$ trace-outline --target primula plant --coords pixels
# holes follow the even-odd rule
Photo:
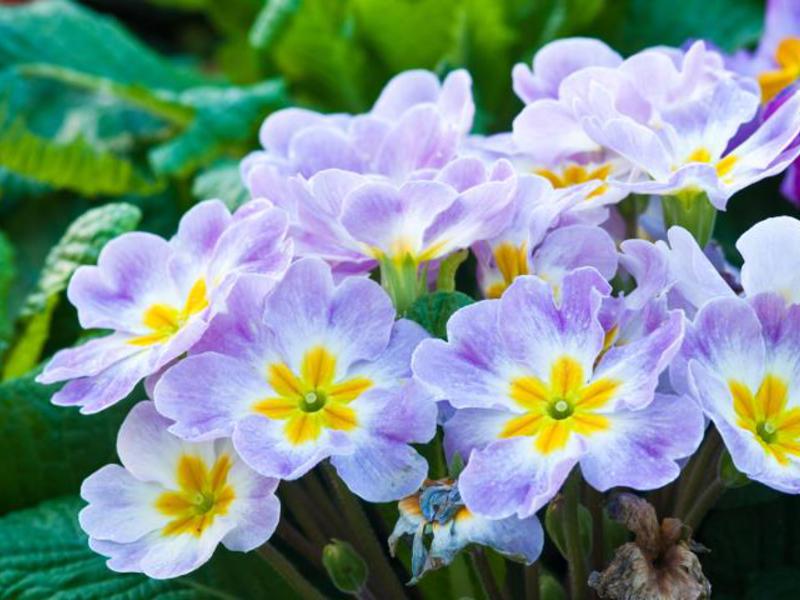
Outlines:
[[[691,0],[522,2],[437,0],[153,1],[147,18],[118,6],[118,16],[145,30],[160,15],[159,44],[181,60],[160,56],[111,19],[64,0],[0,7],[0,296],[0,599],[269,598],[633,600],[800,597],[800,138],[800,3],[790,0],[707,2]]]

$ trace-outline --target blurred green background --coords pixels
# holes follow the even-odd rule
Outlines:
[[[65,284],[77,265],[93,262],[105,240],[135,227],[170,236],[181,214],[198,199],[219,196],[233,207],[246,198],[238,178],[237,160],[258,146],[257,129],[267,114],[282,107],[301,104],[321,111],[366,111],[390,76],[408,68],[428,68],[440,73],[466,65],[475,79],[476,132],[506,131],[521,105],[511,91],[510,68],[553,39],[574,35],[599,36],[625,55],[658,44],[679,46],[692,39],[706,38],[726,52],[756,44],[762,28],[764,6],[761,0],[101,0],[81,3],[45,0],[30,3],[0,2],[0,349],[4,358],[0,391],[0,514],[23,510],[0,519],[0,598],[43,598],[67,587],[78,597],[154,597],[177,590],[189,597],[211,581],[237,598],[263,588],[285,597],[255,576],[232,576],[226,553],[189,583],[152,586],[136,576],[112,577],[86,548],[70,517],[78,505],[73,498],[31,508],[40,502],[76,492],[82,477],[114,458],[113,441],[124,406],[90,418],[48,405],[51,391],[30,381],[41,359],[79,339],[78,321],[64,297]],[[800,598],[800,504],[752,484],[729,494],[697,537],[714,550],[703,561],[718,598]],[[733,263],[738,261],[732,244],[741,232],[760,219],[777,214],[798,214],[778,193],[776,178],[739,193],[718,221],[717,234]]]

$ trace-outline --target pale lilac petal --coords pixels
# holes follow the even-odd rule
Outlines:
[[[289,156],[299,173],[307,178],[322,170],[334,168],[360,172],[366,168],[365,160],[344,133],[327,125],[307,127],[292,137],[289,150]]]
[[[360,444],[353,454],[335,456],[331,457],[331,463],[351,491],[369,502],[386,502],[403,498],[417,491],[427,477],[428,467],[426,460],[407,444],[387,441],[374,438],[366,442]]]
[[[459,490],[468,510],[488,518],[499,519],[515,515],[521,518],[531,517],[556,494],[576,463],[581,452],[581,444],[572,441],[565,450],[544,456],[536,452],[530,437],[517,437],[497,441],[482,450],[473,452],[459,479]]]
[[[686,397],[656,394],[655,399],[642,410],[616,412],[610,418],[610,429],[592,435],[586,454],[580,458],[581,471],[586,481],[594,488],[603,491],[616,487],[629,487],[639,490],[657,489],[674,480],[681,473],[677,461],[691,455],[702,441],[705,424],[702,411],[694,401]]]
[[[738,239],[736,246],[744,260],[741,272],[742,285],[747,295],[752,296],[762,292],[774,292],[780,295],[787,301],[793,303],[800,303],[800,271],[796,266],[800,260],[800,221],[790,217],[774,217],[760,222],[749,229]]]
[[[249,478],[254,480],[247,491],[247,496],[237,496],[238,501],[234,507],[237,526],[226,534],[221,541],[224,546],[232,551],[247,552],[254,550],[265,543],[272,535],[277,527],[280,517],[280,502],[274,494],[278,480],[263,478],[255,475],[247,469]],[[240,491],[240,486],[234,486],[235,490]]]
[[[269,151],[282,155],[287,157],[292,138],[300,131],[306,128],[324,124],[326,120],[324,116],[312,111],[293,107],[281,110],[269,115],[260,128],[259,139],[261,145]]]
[[[468,543],[475,543],[490,547],[504,555],[514,558],[523,560],[527,564],[531,564],[536,561],[541,554],[544,542],[544,531],[538,519],[534,516],[524,519],[513,517],[497,520],[487,519],[476,515],[470,514],[466,516],[458,515],[456,528],[458,536],[463,538]]]
[[[230,223],[231,219],[230,212],[220,200],[208,200],[195,206],[182,217],[176,234],[171,238],[170,243],[177,251],[185,253],[197,260],[204,261],[209,260],[218,240]]]
[[[359,423],[359,430],[372,439],[384,443],[426,443],[435,435],[436,427],[437,407],[433,397],[425,387],[414,381],[407,381],[403,383],[398,382],[390,389],[370,389],[349,405],[357,412]]]
[[[600,227],[574,225],[556,229],[549,234],[533,255],[533,272],[550,283],[559,286],[564,276],[569,272],[582,267],[593,267],[607,280],[612,279],[617,269],[618,258],[615,244],[610,235]]]
[[[639,310],[652,300],[667,292],[670,286],[669,253],[663,245],[657,245],[645,240],[631,239],[621,242],[621,248],[622,252],[619,258],[620,263],[625,270],[632,276],[636,283],[635,290],[625,296],[626,307],[632,310]]]
[[[371,112],[372,114],[386,119],[393,120],[401,117],[406,111],[419,104],[436,102],[440,91],[440,85],[438,79],[432,72],[420,69],[406,71],[395,76],[385,85]]]
[[[127,343],[132,338],[127,334],[114,334],[90,340],[78,346],[61,350],[56,353],[42,372],[36,379],[38,383],[48,384],[63,380],[95,375],[117,362],[142,351],[142,347]]]
[[[709,300],[720,297],[734,297],[734,293],[701,250],[691,234],[683,228],[673,227],[667,232],[670,246],[669,261],[671,277],[674,281],[673,289],[690,304],[697,308],[701,307]]]
[[[383,352],[372,361],[366,361],[353,364],[352,368],[353,372],[361,373],[377,381],[386,382],[394,382],[411,376],[411,362],[413,353],[422,341],[430,337],[426,330],[415,322],[405,319],[398,319],[391,329],[391,334],[388,344]]]

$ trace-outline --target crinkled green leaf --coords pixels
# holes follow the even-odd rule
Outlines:
[[[9,379],[24,374],[39,362],[42,350],[49,336],[51,317],[59,301],[61,292],[65,290],[72,274],[81,265],[95,263],[103,246],[114,237],[134,229],[141,219],[141,211],[135,206],[125,203],[111,203],[88,211],[73,222],[59,242],[51,250],[46,259],[35,290],[27,297],[20,313],[20,331],[14,344],[8,354],[3,370],[3,379]]]
[[[16,600],[72,600],[83,599],[124,600],[198,600],[212,598],[293,598],[298,597],[264,561],[253,554],[230,553],[220,548],[209,563],[192,574],[172,580],[154,580],[138,574],[120,574],[110,571],[105,565],[105,558],[92,552],[77,521],[77,514],[84,504],[78,497],[68,496],[45,502],[34,508],[13,513],[0,519],[0,598],[12,598]]]
[[[195,118],[185,131],[173,139],[151,150],[149,157],[154,171],[159,174],[186,175],[198,167],[210,162],[233,145],[251,140],[265,117],[274,110],[285,106],[288,102],[282,80],[272,79],[251,86],[235,87],[204,87],[190,89],[176,97],[177,102],[195,109]]]
[[[75,409],[52,406],[49,399],[59,386],[42,386],[33,380],[36,373],[31,372],[23,377],[0,383],[0,491],[0,514],[16,509],[30,506],[49,498],[77,491],[82,480],[93,471],[114,460],[116,432],[131,403],[121,403],[95,415],[83,416]]]
[[[217,198],[222,199],[231,210],[236,209],[249,199],[249,194],[242,182],[240,174],[239,165],[236,161],[220,161],[199,174],[194,180],[192,191],[194,197],[198,200]]]
[[[122,83],[133,83],[149,87],[178,90],[202,83],[202,78],[186,70],[178,68],[159,56],[131,35],[116,21],[73,3],[62,0],[43,0],[17,6],[0,6],[0,67],[26,63],[47,63],[106,78]]]
[[[451,315],[459,309],[475,301],[464,293],[456,292],[438,292],[426,295],[416,300],[406,314],[406,317],[420,324],[433,336],[445,339],[447,334],[446,325]]]
[[[31,133],[20,120],[0,125],[0,166],[16,174],[59,188],[71,190],[89,196],[131,193],[146,194],[153,193],[162,187],[160,183],[150,179],[138,171],[132,162],[113,153],[96,149],[79,137],[67,143],[57,143]]]

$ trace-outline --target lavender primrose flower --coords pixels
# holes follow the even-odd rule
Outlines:
[[[441,168],[455,157],[459,141],[471,128],[475,109],[471,93],[471,78],[465,70],[458,70],[449,74],[441,85],[433,72],[413,70],[399,74],[387,83],[371,111],[362,115],[333,114],[325,115],[303,109],[291,108],[278,111],[269,116],[261,127],[260,140],[264,150],[253,153],[242,162],[241,171],[244,182],[254,197],[266,197],[276,202],[285,176],[301,175],[307,178],[323,170],[333,168],[359,173],[382,175],[401,181],[414,172]]]
[[[422,327],[405,320],[397,321],[390,299],[377,284],[365,278],[351,277],[335,287],[329,267],[318,259],[302,259],[293,264],[267,299],[249,296],[251,290],[243,288],[234,295],[231,312],[217,316],[194,354],[169,369],[154,388],[158,411],[176,421],[170,430],[184,439],[201,440],[230,436],[238,453],[253,469],[265,476],[294,480],[328,457],[349,489],[370,502],[395,500],[417,490],[427,474],[427,462],[408,444],[428,441],[435,433],[436,405],[423,388],[410,379],[410,355],[419,342],[427,336]]]
[[[111,570],[121,572],[141,572],[156,580],[177,577],[193,571],[209,560],[219,543],[231,550],[247,552],[263,544],[271,537],[279,521],[280,507],[275,491],[279,481],[259,476],[239,459],[228,440],[193,443],[184,442],[167,431],[170,422],[157,413],[152,402],[141,402],[133,408],[121,426],[118,437],[117,450],[123,465],[107,465],[84,480],[80,495],[89,503],[80,513],[80,524],[89,536],[89,545],[95,551],[109,558],[107,565]]]
[[[748,477],[785,493],[800,493],[800,365],[800,304],[787,305],[782,297],[767,291],[748,298],[716,298],[701,307],[688,329],[678,362],[681,371],[688,374],[688,389],[718,430],[736,467]]]
[[[470,458],[458,481],[461,495],[468,509],[487,518],[529,517],[554,496],[576,463],[588,483],[602,492],[618,485],[649,490],[673,481],[680,471],[676,461],[692,454],[701,441],[704,424],[701,411],[694,402],[685,398],[654,393],[660,375],[681,345],[683,316],[675,311],[651,333],[622,346],[605,348],[605,332],[597,316],[610,287],[594,269],[579,269],[564,277],[559,302],[549,284],[533,276],[519,276],[500,299],[483,301],[459,310],[448,322],[448,341],[425,340],[413,356],[413,374],[457,410],[444,426],[446,452]]]
[[[518,275],[533,274],[550,282],[557,290],[565,273],[583,266],[595,267],[607,280],[613,278],[617,265],[617,251],[613,240],[606,231],[597,226],[577,225],[558,227],[560,217],[576,202],[582,201],[577,195],[556,192],[545,178],[527,175],[519,177],[515,198],[516,209],[509,226],[492,239],[475,243],[472,248],[478,260],[478,281],[485,297],[497,299]]]
[[[534,516],[524,519],[513,517],[497,520],[486,519],[469,511],[461,499],[456,482],[449,480],[426,481],[419,492],[398,502],[399,518],[388,540],[390,552],[394,555],[398,542],[405,536],[412,536],[412,578],[409,584],[415,583],[427,572],[450,564],[461,550],[473,543],[488,546],[508,557],[529,564],[534,563],[541,553],[544,540],[544,533],[538,519]]]
[[[265,201],[252,201],[232,215],[220,201],[206,201],[192,208],[181,220],[177,234],[168,241],[152,234],[139,232],[125,234],[109,242],[100,254],[97,266],[80,266],[70,281],[67,296],[77,309],[80,323],[86,329],[111,329],[112,334],[57,353],[37,378],[40,383],[70,381],[51,398],[55,405],[80,406],[83,413],[95,413],[123,399],[141,379],[156,372],[188,350],[200,339],[211,317],[223,307],[227,295],[238,276],[255,272],[273,282],[282,276],[290,261],[292,245],[285,238],[288,225],[286,214]]]

